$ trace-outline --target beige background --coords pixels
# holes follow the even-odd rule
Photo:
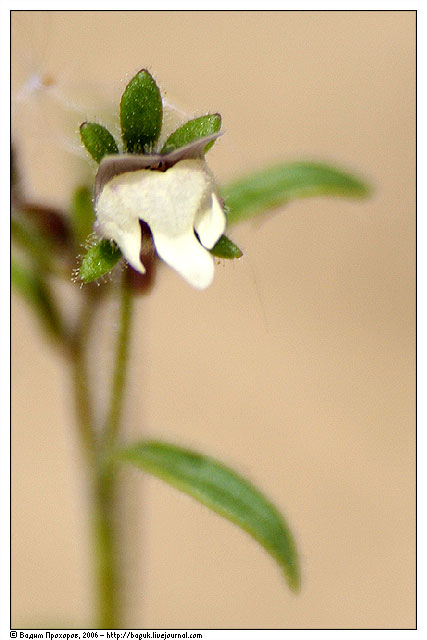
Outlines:
[[[209,511],[156,480],[131,473],[123,506],[130,574],[126,624],[136,627],[173,628],[397,628],[414,626],[414,166],[415,12],[13,12],[13,92],[22,98],[15,107],[16,136],[31,191],[54,202],[65,202],[76,179],[68,147],[75,144],[58,133],[65,121],[42,95],[23,100],[22,84],[34,69],[50,75],[65,94],[80,87],[106,85],[117,104],[126,79],[147,65],[171,98],[190,113],[221,112],[226,132],[208,158],[220,182],[278,160],[320,159],[354,169],[376,186],[373,198],[360,202],[325,199],[300,201],[259,221],[238,226],[230,234],[246,254],[240,262],[219,265],[213,287],[201,293],[191,289],[172,270],[161,268],[153,295],[137,301],[126,420],[129,437],[152,436],[193,447],[229,462],[256,482],[286,514],[297,539],[302,559],[303,584],[300,596],[289,594],[274,563],[250,538]],[[67,394],[68,374],[59,355],[49,350],[24,303],[13,300],[13,625],[87,625],[92,608],[84,481],[73,431],[71,398]],[[112,349],[107,340],[94,364],[103,369]],[[115,317],[104,317],[105,332],[116,330]],[[90,110],[81,117],[69,112],[74,129]],[[72,285],[63,293],[72,307]],[[138,509],[138,520],[130,518],[131,507]],[[95,92],[95,113],[102,92]]]

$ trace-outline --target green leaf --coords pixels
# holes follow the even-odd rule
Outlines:
[[[60,337],[62,333],[62,326],[58,310],[51,291],[46,281],[37,270],[33,271],[19,264],[13,259],[11,261],[11,282],[13,289],[27,301],[36,313],[44,326],[50,333],[56,337]]]
[[[298,590],[300,583],[300,575],[298,559],[294,539],[283,518],[266,497],[244,478],[214,459],[170,444],[152,441],[145,441],[118,452],[116,459],[130,463],[160,478],[169,484],[193,497],[216,512],[239,526],[246,531],[270,553],[280,566],[291,589]]]
[[[221,117],[218,113],[199,117],[189,121],[184,124],[171,134],[162,147],[161,153],[168,153],[186,145],[198,139],[217,133],[221,127]],[[215,140],[208,143],[205,148],[205,153],[211,148]]]
[[[103,276],[112,270],[122,256],[121,251],[113,242],[105,239],[102,239],[94,245],[89,248],[81,263],[78,273],[78,277],[82,282],[87,283],[92,282]]]
[[[118,154],[119,151],[116,143],[111,133],[103,126],[97,123],[89,122],[85,122],[80,127],[80,133],[81,139],[86,149],[96,162],[100,163],[103,157],[107,155]]]
[[[162,122],[162,115],[163,111],[161,95],[156,83],[148,71],[143,69],[133,77],[127,86],[122,96],[120,106],[120,117],[122,134],[125,150],[130,153],[142,154],[151,151],[160,134]]]
[[[277,207],[291,200],[305,197],[324,196],[361,197],[368,195],[370,189],[362,182],[353,176],[338,169],[321,164],[299,162],[290,164],[279,165],[253,174],[230,184],[221,189],[221,194],[229,210],[227,215],[228,225],[249,218],[272,208]]]
[[[241,258],[243,254],[241,250],[228,238],[223,234],[219,239],[215,245],[209,252],[216,257],[220,258],[229,259],[236,259]]]
[[[81,186],[74,191],[71,204],[71,217],[77,244],[84,243],[92,230],[95,219],[95,214],[93,206],[91,190],[85,186]]]

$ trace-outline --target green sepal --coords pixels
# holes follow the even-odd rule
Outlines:
[[[189,121],[181,126],[168,137],[161,150],[161,153],[168,153],[186,145],[198,139],[215,134],[221,129],[221,116],[217,112],[216,114],[202,116]],[[215,141],[215,139],[207,144],[204,150],[206,152],[211,148]]]
[[[96,216],[94,211],[92,197],[92,192],[87,186],[81,186],[76,189],[73,194],[71,204],[71,219],[77,245],[78,244],[84,243],[90,233],[91,233]]]
[[[78,270],[77,278],[85,283],[90,283],[102,277],[111,271],[120,259],[122,255],[120,250],[114,242],[104,239],[100,239],[97,243],[90,247],[84,257]]]
[[[89,122],[84,122],[80,127],[80,136],[83,144],[88,152],[97,163],[100,163],[103,157],[107,155],[117,154],[119,152],[118,147],[111,133],[103,126],[97,123]]]
[[[151,152],[161,132],[163,109],[161,95],[156,83],[151,75],[147,70],[143,69],[134,76],[128,84],[122,96],[120,106],[120,117],[122,136],[125,150],[129,153],[141,154]]]
[[[370,192],[369,187],[359,179],[336,168],[321,164],[300,162],[274,166],[247,176],[221,188],[221,194],[228,208],[227,219],[227,225],[244,220],[293,200],[306,197],[325,196],[333,196],[353,198],[367,196]]]
[[[209,252],[216,257],[226,259],[237,259],[242,257],[243,253],[231,240],[224,235],[222,235],[219,239],[215,245]]]
[[[300,573],[298,557],[293,537],[284,519],[272,503],[256,488],[247,480],[218,461],[204,455],[162,442],[144,441],[117,452],[113,460],[130,463],[157,477],[194,498],[214,511],[240,527],[248,533],[267,550],[280,566],[291,590],[298,591],[300,584]]]

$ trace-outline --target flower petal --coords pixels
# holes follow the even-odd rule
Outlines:
[[[205,288],[212,282],[214,269],[213,258],[200,244],[194,233],[195,222],[208,246],[213,246],[225,229],[225,215],[214,192],[215,187],[212,175],[202,159],[186,159],[178,162],[165,172],[153,171],[144,169],[116,175],[103,186],[96,203],[98,228],[103,236],[114,240],[120,247],[125,257],[136,270],[144,272],[140,258],[141,234],[138,220],[143,220],[149,225],[156,249],[160,257],[177,271],[191,284],[197,288]]]
[[[224,212],[215,193],[213,192],[209,203],[206,207],[199,209],[195,220],[194,227],[203,246],[210,249],[214,246],[225,230],[226,226],[226,217]]]
[[[141,230],[138,218],[122,218],[119,223],[116,218],[109,217],[105,207],[103,207],[103,217],[99,217],[95,225],[95,230],[103,237],[115,241],[121,250],[123,255],[129,264],[136,270],[143,274],[146,272],[145,268],[140,258],[141,246]]]
[[[189,284],[198,289],[205,289],[212,283],[214,276],[214,260],[210,253],[201,246],[192,230],[186,234],[173,237],[169,237],[163,234],[153,234],[154,243],[158,254],[163,260],[183,277]]]

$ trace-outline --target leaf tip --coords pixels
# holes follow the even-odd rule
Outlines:
[[[362,180],[358,180],[360,195],[363,198],[372,196],[375,190],[373,185],[366,181]]]
[[[291,567],[287,566],[289,567],[284,568],[285,578],[290,589],[297,595],[301,592],[301,578],[300,569],[296,560]]]

